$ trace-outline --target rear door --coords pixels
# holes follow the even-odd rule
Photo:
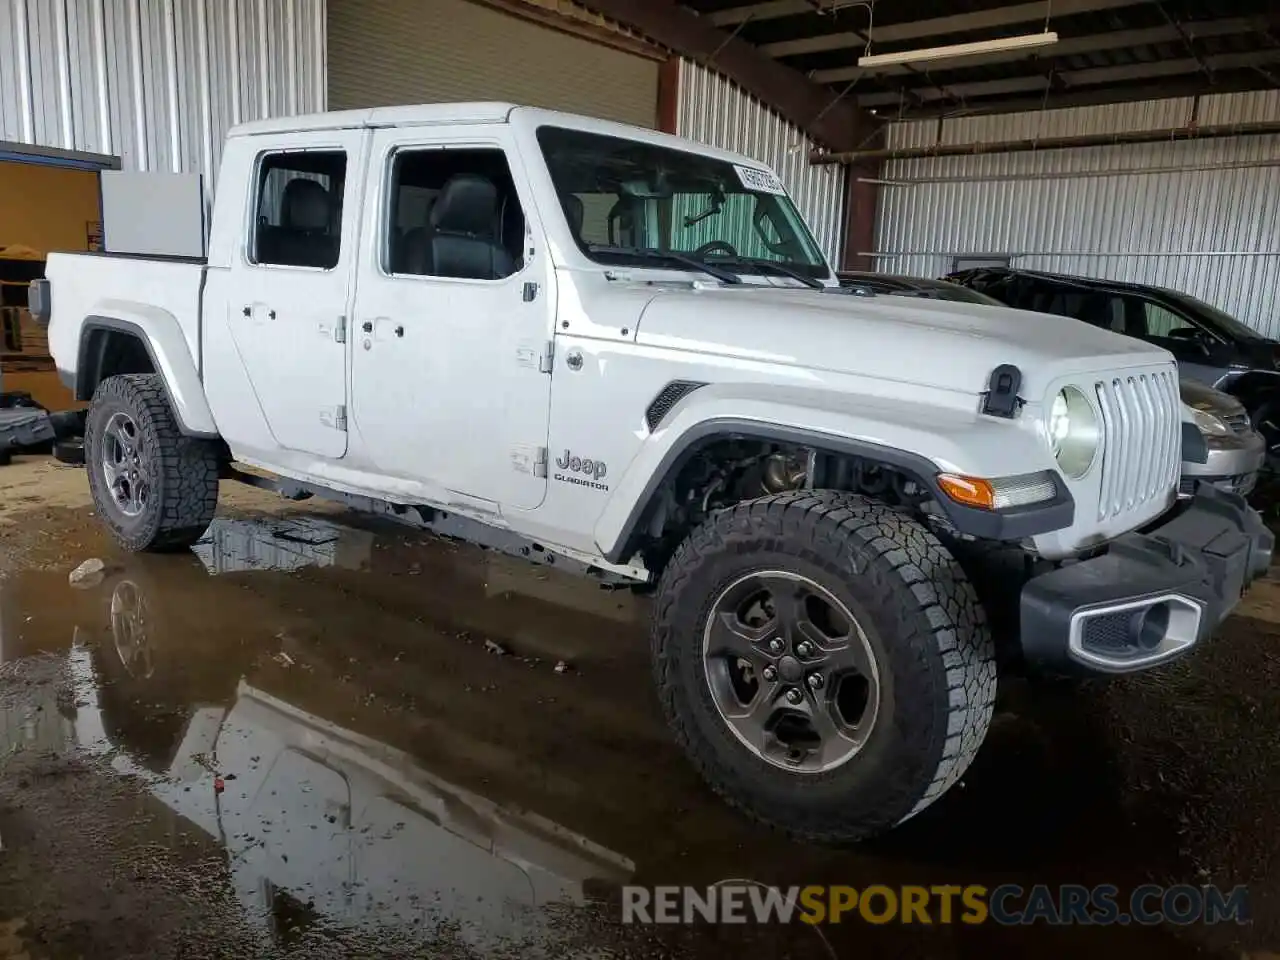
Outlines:
[[[288,149],[268,148],[255,158],[247,231],[241,255],[232,262],[226,318],[234,344],[273,438],[282,448],[340,459],[347,449],[347,350],[345,320],[350,311],[352,265],[356,262],[361,178],[367,134],[362,129],[303,133],[291,138]]]

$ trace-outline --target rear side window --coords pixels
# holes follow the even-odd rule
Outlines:
[[[260,165],[250,258],[253,263],[330,269],[337,265],[340,254],[343,197],[345,191],[346,155],[340,151],[309,151],[265,155]]]

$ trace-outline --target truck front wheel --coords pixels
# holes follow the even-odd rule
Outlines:
[[[178,549],[191,545],[204,534],[215,513],[218,490],[218,446],[213,442],[181,434],[159,374],[129,374],[103,379],[95,392],[86,421],[85,458],[94,505],[118,542],[129,551]]]
[[[821,491],[783,494],[741,504],[705,522],[682,544],[664,573],[657,597],[652,640],[656,679],[665,712],[677,739],[714,790],[750,815],[805,841],[836,843],[860,840],[888,830],[926,807],[956,782],[975,756],[990,722],[996,689],[994,649],[981,606],[957,561],[922,524],[885,506],[851,494]]]

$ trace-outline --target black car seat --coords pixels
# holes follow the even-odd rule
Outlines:
[[[474,174],[459,174],[450,178],[443,186],[430,212],[429,261],[433,275],[478,279],[500,279],[514,273],[514,260],[501,244],[499,237],[499,201],[497,188],[490,179]]]
[[[513,187],[508,187],[503,193],[500,206],[499,223],[499,240],[504,250],[511,256],[513,264],[513,272],[523,267],[526,232],[526,224],[522,207]]]
[[[282,227],[275,241],[278,246],[278,261],[296,265],[331,268],[337,263],[338,238],[330,234],[332,211],[329,191],[317,181],[299,178],[292,180],[285,186],[282,197]]]
[[[640,201],[629,197],[621,197],[611,208],[608,215],[609,235],[610,244],[616,246],[641,246],[638,227],[643,222]]]
[[[585,214],[584,204],[581,198],[573,194],[564,194],[562,198],[562,206],[570,229],[576,242],[582,243],[582,232]]]
[[[423,225],[406,229],[400,232],[397,243],[391,254],[391,270],[395,273],[418,275],[427,275],[431,274],[429,242],[430,231],[428,225],[435,197],[426,204],[424,212]]]

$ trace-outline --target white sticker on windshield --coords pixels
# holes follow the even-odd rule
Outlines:
[[[734,164],[734,167],[742,183],[748,190],[771,193],[780,195],[785,194],[785,189],[779,178],[771,171]]]

